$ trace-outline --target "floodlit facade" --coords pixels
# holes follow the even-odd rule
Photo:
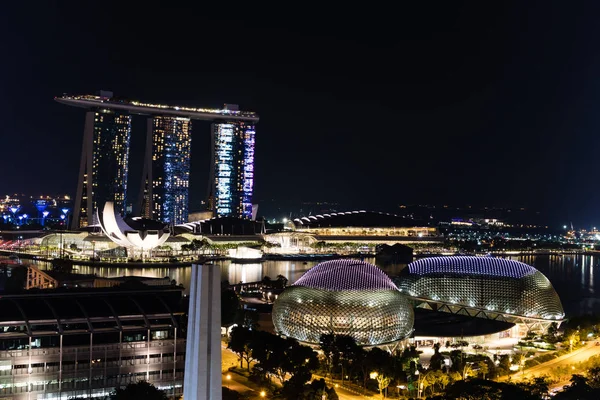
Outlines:
[[[243,122],[212,124],[213,145],[211,171],[211,187],[209,191],[211,195],[210,204],[214,211],[215,216],[222,217],[252,218],[252,201],[254,181],[254,165],[255,131],[254,125]]]
[[[68,105],[88,109],[87,115],[77,201],[73,215],[71,228],[81,228],[95,223],[96,210],[102,207],[104,201],[113,201],[121,214],[125,211],[128,154],[132,115],[148,115],[148,136],[141,194],[136,209],[142,216],[174,224],[186,223],[188,216],[189,168],[191,149],[191,120],[212,121],[212,156],[208,204],[214,216],[227,216],[249,219],[253,217],[253,206],[255,125],[259,120],[257,113],[239,110],[238,105],[226,104],[222,109],[202,108],[149,103],[113,98],[113,93],[100,91],[100,95],[66,95],[54,98],[58,102]],[[120,170],[113,171],[116,166],[123,166]],[[96,136],[104,138],[96,142]],[[94,136],[95,131],[102,133]]]
[[[334,333],[352,336],[360,346],[375,346],[393,343],[405,338],[413,331],[414,315],[412,307],[384,272],[374,265],[356,260],[335,260],[321,263],[309,270],[297,281],[280,294],[273,307],[272,317],[275,329],[279,334],[312,344],[318,344],[322,334]]]
[[[327,237],[337,236],[341,237],[372,236],[376,237],[381,236],[391,237],[396,236],[427,239],[429,237],[437,237],[439,233],[436,227],[416,226],[414,220],[393,214],[361,210],[325,213],[292,219],[285,225],[285,229]]]
[[[147,251],[164,244],[170,235],[170,231],[161,222],[137,218],[132,218],[125,222],[121,216],[117,214],[112,202],[106,202],[102,211],[98,211],[98,219],[103,233],[114,242],[121,246],[125,247],[134,251],[141,252],[142,256],[146,250]]]
[[[533,267],[517,261],[488,257],[454,256],[456,257],[436,257],[421,259],[411,263],[395,281],[400,292],[406,295],[420,307],[484,318],[500,320],[524,325],[529,329],[544,330],[553,322],[561,323],[565,316],[560,299],[549,280],[540,272]]]
[[[191,140],[191,122],[189,118],[158,116],[148,119],[148,127],[146,157],[144,179],[144,203],[142,207],[142,214],[148,218],[171,224],[182,224],[188,222],[189,184],[190,170]]]
[[[97,209],[103,207],[105,201],[113,201],[119,213],[125,214],[127,195],[128,165],[131,130],[131,117],[128,113],[102,108],[94,108],[86,113],[83,145],[76,199],[73,211],[71,224],[72,228],[80,228],[95,224],[94,219]]]

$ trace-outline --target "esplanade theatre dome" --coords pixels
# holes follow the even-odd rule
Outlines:
[[[272,316],[276,333],[302,341],[315,344],[319,343],[321,335],[330,333],[353,336],[359,345],[373,346],[394,342],[407,337],[412,331],[414,316],[412,307],[386,274],[374,265],[356,260],[335,260],[321,263],[309,270],[298,280],[280,294],[273,307]]]
[[[440,310],[454,312],[458,310],[469,315],[487,318],[502,319],[513,322],[542,321],[560,321],[565,317],[560,299],[549,280],[539,271],[533,267],[522,262],[492,257],[458,256],[436,257],[420,259],[409,264],[395,280],[400,291],[411,299],[433,305]]]

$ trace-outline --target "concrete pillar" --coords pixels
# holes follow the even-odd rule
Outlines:
[[[221,321],[220,270],[218,266],[210,264],[204,265],[193,264],[191,274],[190,302],[188,316],[188,322],[185,363],[184,390],[184,400],[222,400],[221,349],[220,335],[221,331]]]

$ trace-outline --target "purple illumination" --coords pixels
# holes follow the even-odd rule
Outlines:
[[[63,220],[67,217],[63,214],[61,214],[60,218]]]
[[[397,290],[397,288],[385,273],[377,267],[368,263],[356,260],[344,259],[346,260],[336,260],[324,262],[317,265],[308,271],[299,279],[295,282],[293,286],[300,286],[331,291],[345,291],[350,290],[365,291],[388,290]]]
[[[408,269],[411,274],[419,275],[442,274],[481,275],[503,277],[520,278],[533,274],[537,271],[532,267],[526,264],[520,262],[498,258],[469,256],[451,256],[449,257],[434,257],[421,259],[413,262],[408,265]]]

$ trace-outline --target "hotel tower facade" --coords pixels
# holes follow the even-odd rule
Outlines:
[[[100,92],[100,95],[62,96],[54,99],[58,102],[87,109],[78,186],[70,229],[77,229],[98,223],[95,219],[96,211],[107,201],[113,201],[121,215],[125,214],[127,199],[127,185],[132,115],[147,116],[146,152],[143,171],[141,216],[173,224],[187,223],[188,215],[192,121],[211,121],[212,155],[209,185],[209,206],[215,216],[224,217],[252,218],[252,204],[254,180],[255,125],[260,118],[253,112],[240,111],[236,105],[227,105],[222,109],[195,108],[144,103],[134,101],[114,99],[111,92]]]

